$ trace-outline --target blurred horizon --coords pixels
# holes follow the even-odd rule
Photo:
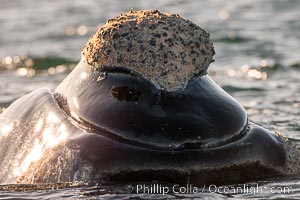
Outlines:
[[[300,36],[297,32],[300,28],[299,17],[300,2],[293,0],[284,1],[274,0],[259,0],[254,3],[250,0],[239,1],[211,0],[198,1],[194,0],[188,1],[175,0],[169,1],[164,0],[154,3],[149,0],[140,1],[131,0],[124,4],[122,0],[114,1],[82,1],[76,0],[71,2],[64,0],[25,1],[19,0],[2,0],[0,10],[0,24],[1,28],[0,41],[0,59],[16,56],[27,54],[33,57],[59,57],[79,61],[81,51],[88,38],[102,25],[110,18],[118,15],[122,12],[127,12],[131,9],[137,10],[142,9],[158,9],[163,12],[178,13],[184,17],[189,19],[210,32],[216,51],[215,62],[212,66],[240,66],[244,64],[258,64],[263,58],[271,63],[281,63],[287,65],[295,64],[300,62],[299,56]]]

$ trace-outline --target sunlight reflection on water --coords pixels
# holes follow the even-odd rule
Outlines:
[[[279,131],[300,146],[300,87],[299,83],[300,71],[299,56],[300,39],[299,35],[300,27],[300,5],[299,1],[258,1],[254,2],[249,0],[228,2],[219,0],[209,1],[158,1],[154,3],[150,0],[140,1],[133,0],[126,3],[122,1],[83,1],[75,0],[71,3],[67,1],[37,1],[29,0],[25,2],[5,0],[0,3],[0,23],[2,31],[0,35],[0,113],[13,101],[21,96],[38,88],[45,87],[54,89],[69,72],[80,57],[80,52],[83,46],[93,32],[109,18],[132,8],[157,8],[163,11],[178,12],[209,31],[214,42],[216,51],[215,61],[210,68],[209,73],[215,81],[238,100],[246,109],[250,119],[257,122],[274,131]],[[66,187],[60,190],[41,190],[37,189],[31,192],[8,192],[0,191],[0,198],[28,198],[32,199],[51,198],[56,199],[60,198],[77,199],[98,198],[109,199],[113,198],[126,199],[131,198],[162,199],[199,199],[225,199],[229,198],[238,199],[250,198],[255,199],[277,198],[298,199],[300,195],[300,187],[299,180],[280,180],[265,184],[272,186],[280,185],[293,186],[294,190],[293,194],[252,195],[244,194],[224,195],[220,194],[182,195],[171,195],[163,196],[155,195],[117,194],[121,186],[107,188],[92,186],[83,186],[71,188]],[[20,160],[12,171],[16,174],[23,173],[31,163],[39,160],[46,149],[52,148],[59,144],[64,142],[68,135],[68,131],[64,124],[57,125],[59,121],[53,112],[48,114],[47,121],[39,120],[34,131],[43,133],[41,138],[34,141],[28,153],[21,152]],[[17,124],[13,123],[0,122],[5,123],[0,130],[0,137],[7,137]],[[88,75],[82,73],[81,78],[86,79]],[[74,105],[80,106],[75,98]],[[76,112],[70,114],[76,118]],[[55,127],[60,131],[52,131]]]

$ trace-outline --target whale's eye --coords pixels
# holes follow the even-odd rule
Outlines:
[[[112,88],[112,96],[116,98],[120,101],[122,101],[133,102],[138,101],[139,97],[141,94],[141,92],[136,90],[135,88],[131,88],[128,86],[123,86],[119,87],[116,87]]]
[[[145,103],[149,105],[153,105],[158,103],[160,99],[159,100],[160,94],[160,90],[155,87],[151,82],[144,78],[133,74],[127,73],[122,72],[122,73],[114,71],[115,72],[108,72],[105,79],[98,82],[96,80],[97,87],[97,92],[99,92],[99,96],[93,98],[101,100],[97,102],[97,105],[105,100],[110,101],[109,104],[115,103],[118,104],[126,106],[129,102],[129,104],[137,105],[137,103]]]

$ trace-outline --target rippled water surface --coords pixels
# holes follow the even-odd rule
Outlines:
[[[163,11],[179,13],[209,31],[214,42],[216,52],[215,61],[210,67],[209,73],[215,81],[238,100],[246,109],[250,119],[273,131],[278,131],[293,141],[296,145],[300,146],[300,25],[300,1],[296,0],[264,0],[253,1],[249,0],[237,1],[213,0],[199,1],[195,0],[185,1],[178,0],[170,1],[133,0],[125,1],[86,1],[46,0],[42,1],[26,0],[1,0],[0,9],[0,113],[14,100],[38,88],[45,87],[54,89],[65,77],[79,60],[81,49],[91,34],[109,18],[131,9],[150,9],[157,8]],[[0,187],[0,199],[64,198],[75,199],[97,198],[110,199],[118,198],[123,199],[137,198],[152,199],[199,199],[225,199],[230,198],[237,199],[250,198],[261,199],[270,198],[277,199],[281,198],[300,199],[300,182],[298,178],[292,176],[289,180],[283,179],[257,184],[268,187],[291,187],[294,191],[287,193],[258,193],[240,192],[229,194],[211,193],[206,189],[197,194],[176,194],[156,195],[128,193],[127,186],[122,185],[106,186],[94,186],[82,184],[72,185],[63,184],[58,186],[11,185]]]

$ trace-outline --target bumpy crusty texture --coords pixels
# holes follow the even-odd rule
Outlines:
[[[280,133],[279,132],[275,132],[275,133],[283,146],[285,150],[286,159],[285,170],[285,174],[290,174],[288,175],[296,174],[300,174],[300,153],[299,149]]]
[[[171,90],[182,89],[190,78],[197,75],[205,73],[209,65],[213,60],[214,50],[212,42],[209,37],[209,33],[190,21],[175,14],[162,13],[157,10],[144,10],[140,11],[131,11],[111,19],[92,36],[83,49],[83,54],[88,64],[92,65],[95,69],[103,67],[117,66],[118,67],[125,67],[143,76],[162,89]]]

